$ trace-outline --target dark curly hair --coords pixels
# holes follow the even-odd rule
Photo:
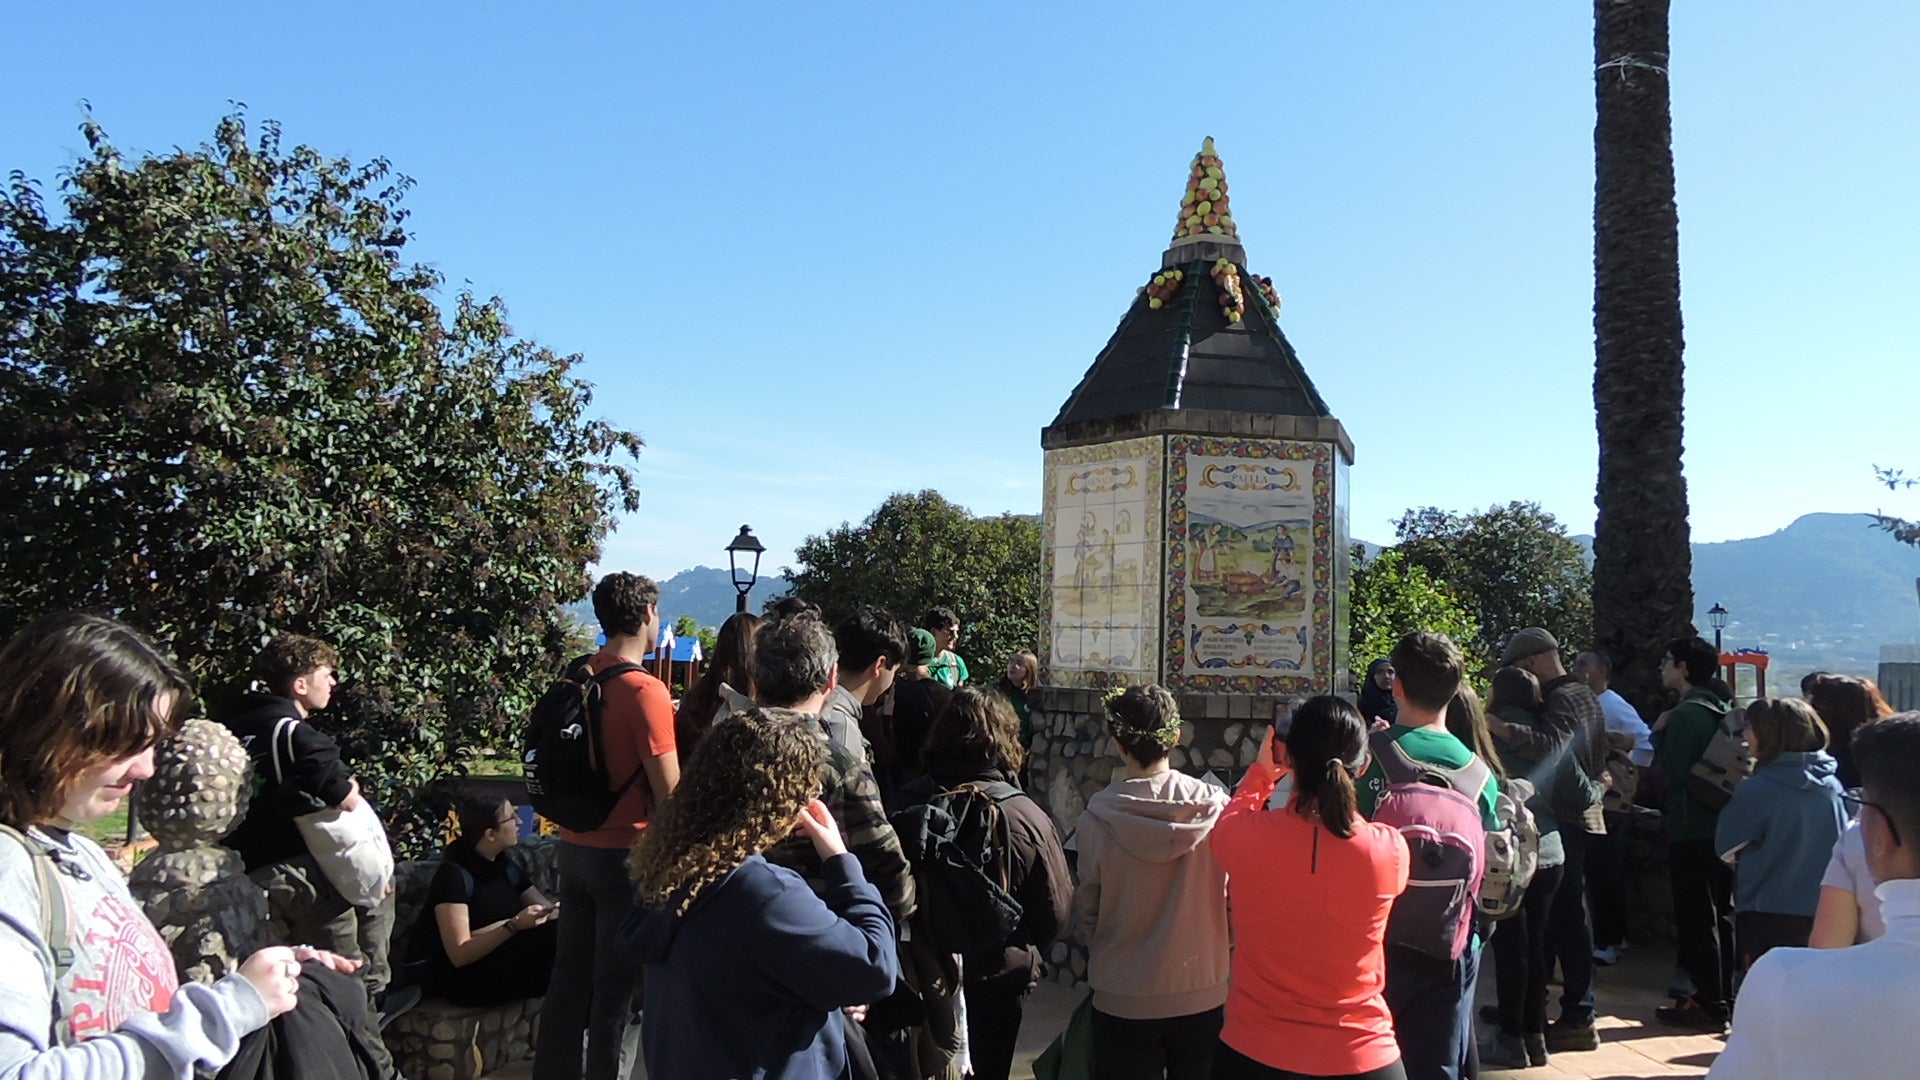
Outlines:
[[[338,668],[341,656],[333,646],[314,638],[296,634],[281,634],[273,638],[254,660],[254,673],[273,694],[288,695],[295,679],[311,674],[321,667]]]
[[[1018,775],[1025,762],[1026,752],[1020,740],[1018,718],[1010,704],[1002,695],[963,685],[955,691],[932,723],[922,753],[922,763],[927,772],[974,769],[983,766],[998,769],[1011,775]]]
[[[752,854],[793,833],[800,810],[820,791],[826,749],[815,719],[792,710],[756,707],[727,717],[712,726],[671,795],[658,807],[627,860],[639,904],[650,907],[672,906],[683,913],[703,890],[726,877]]]
[[[657,606],[660,594],[659,586],[646,576],[624,572],[605,575],[596,585],[592,594],[593,610],[602,630],[609,635],[629,636],[639,634],[646,623],[649,607]]]

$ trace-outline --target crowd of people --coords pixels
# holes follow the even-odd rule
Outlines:
[[[1184,728],[1174,695],[1151,684],[1106,696],[1104,732],[1120,764],[1074,822],[1057,822],[1029,793],[1026,756],[1040,661],[1021,651],[990,689],[977,686],[957,652],[961,620],[937,607],[913,627],[870,605],[833,622],[793,597],[726,621],[709,670],[677,700],[643,664],[659,635],[658,588],[644,576],[614,573],[592,593],[605,644],[575,669],[597,686],[595,713],[612,811],[598,827],[560,830],[557,897],[546,897],[510,854],[524,831],[519,807],[495,794],[466,797],[402,959],[392,964],[394,898],[343,896],[295,822],[366,798],[331,738],[309,719],[331,701],[339,656],[322,641],[283,634],[261,653],[256,688],[212,709],[248,750],[259,791],[230,843],[264,893],[275,942],[211,985],[179,984],[168,950],[84,826],[117,808],[192,710],[193,688],[164,654],[126,625],[89,615],[50,615],[0,651],[0,966],[41,975],[0,989],[0,1077],[180,1077],[221,1068],[320,971],[358,979],[370,1018],[395,1009],[394,971],[435,998],[480,1007],[543,995],[534,1080],[624,1080],[642,1059],[649,1077],[1005,1078],[1049,945],[1069,932],[1086,947],[1091,1075],[1105,1079],[1463,1078],[1599,1047],[1594,975],[1625,948],[1631,791],[1661,811],[1678,941],[1675,1001],[1657,1019],[1686,1030],[1733,1033],[1714,1077],[1893,1076],[1914,1050],[1901,1018],[1920,997],[1920,713],[1894,716],[1869,681],[1819,674],[1795,697],[1733,705],[1712,646],[1694,637],[1668,642],[1659,671],[1678,701],[1649,724],[1611,688],[1606,654],[1565,655],[1551,632],[1528,627],[1506,641],[1483,707],[1460,649],[1443,635],[1414,631],[1368,668],[1356,699],[1323,694],[1294,703],[1268,731],[1235,791],[1172,767]],[[1694,775],[1731,738],[1751,747],[1753,774],[1729,790]],[[1495,976],[1494,1005],[1474,1009],[1485,956]]]

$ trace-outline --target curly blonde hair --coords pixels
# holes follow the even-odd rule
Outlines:
[[[751,855],[793,832],[800,809],[821,790],[825,747],[815,719],[790,709],[756,707],[720,720],[706,734],[672,794],[658,808],[629,856],[628,865],[640,905],[657,908],[671,903],[683,913],[705,888],[725,878]]]

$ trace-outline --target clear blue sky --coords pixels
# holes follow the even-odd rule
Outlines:
[[[0,47],[9,92],[0,116],[0,166],[48,179],[75,158],[82,98],[121,146],[154,150],[202,141],[232,99],[328,154],[387,157],[414,179],[411,255],[508,303],[517,331],[586,358],[598,408],[648,440],[637,468],[645,502],[609,542],[606,564],[660,575],[716,561],[739,523],[751,522],[778,565],[804,536],[867,514],[892,491],[935,488],[979,513],[1040,509],[1039,434],[1102,345],[1169,239],[1186,164],[1205,134],[1218,139],[1253,271],[1273,276],[1286,301],[1282,325],[1356,444],[1354,533],[1390,541],[1392,518],[1414,504],[1467,509],[1516,498],[1538,500],[1576,532],[1592,528],[1591,5],[1564,0],[1530,5],[1226,3],[1211,25],[1198,8],[1164,3],[896,5],[165,4],[44,3],[10,13]],[[1904,0],[1816,6],[1773,0],[1678,1],[1672,59],[1688,370],[1687,468],[1697,541],[1760,535],[1814,510],[1920,509],[1872,484],[1872,464],[1920,466],[1914,418],[1920,356],[1920,142],[1920,5]]]

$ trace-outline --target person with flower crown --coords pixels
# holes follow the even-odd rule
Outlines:
[[[1180,742],[1181,722],[1173,695],[1157,684],[1118,689],[1106,697],[1107,727],[1125,767],[1088,804],[1076,828],[1080,885],[1074,901],[1083,939],[1089,943],[1088,980],[1093,992],[1094,1076],[1100,1080],[1183,1080],[1209,1076],[1228,994],[1229,940],[1225,874],[1207,841],[1228,800],[1226,791],[1172,769],[1168,752]]]

